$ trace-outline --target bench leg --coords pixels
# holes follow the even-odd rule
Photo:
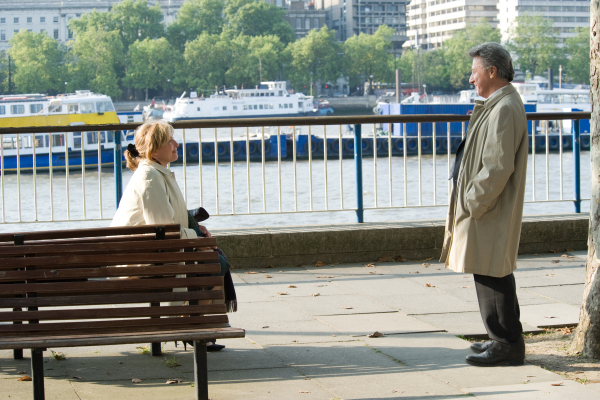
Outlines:
[[[13,352],[13,357],[15,360],[19,359],[23,359],[23,350],[21,349],[14,349]]]
[[[195,382],[196,400],[208,400],[208,389],[207,366],[207,358],[206,341],[194,341],[194,362]]]
[[[43,349],[31,349],[31,363],[33,390],[33,400],[45,400],[44,382],[43,359]]]
[[[159,343],[151,343],[151,355],[154,356],[161,356],[162,354],[161,345],[160,341]]]

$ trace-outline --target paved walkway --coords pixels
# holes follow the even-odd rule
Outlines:
[[[469,352],[469,343],[455,335],[481,335],[485,333],[479,315],[472,277],[447,271],[435,259],[417,262],[376,262],[375,266],[347,264],[274,269],[233,270],[239,301],[239,312],[229,315],[232,326],[246,328],[247,338],[220,341],[228,347],[222,353],[209,353],[209,392],[213,400],[262,399],[390,399],[395,398],[452,400],[466,397],[489,400],[509,399],[600,399],[600,385],[582,385],[535,366],[481,368],[465,364],[464,358]],[[51,349],[66,354],[66,360],[57,361],[45,352],[46,396],[47,400],[144,399],[193,399],[193,352],[166,342],[164,357],[144,355],[138,345]],[[543,326],[562,326],[577,323],[585,275],[585,252],[573,252],[564,258],[562,253],[520,256],[516,277],[524,327],[527,332],[539,331]],[[10,351],[0,351],[0,399],[31,399],[31,383],[16,380],[30,372],[29,359],[14,361]],[[170,378],[183,379],[179,384],[164,384]],[[383,333],[384,337],[368,338],[375,331]],[[132,383],[133,378],[141,379],[141,383]],[[550,385],[563,381],[562,387]]]

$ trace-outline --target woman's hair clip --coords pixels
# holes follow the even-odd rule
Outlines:
[[[136,148],[134,144],[130,143],[129,145],[128,143],[127,149],[132,156],[136,158],[140,156],[140,155]]]

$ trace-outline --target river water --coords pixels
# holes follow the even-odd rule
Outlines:
[[[337,159],[329,159],[326,164],[323,160],[300,160],[295,165],[290,161],[282,161],[279,174],[276,161],[267,161],[264,166],[264,190],[263,190],[263,163],[251,162],[248,169],[245,161],[235,162],[232,170],[229,162],[186,166],[176,165],[172,167],[182,191],[186,194],[189,209],[203,205],[212,216],[206,223],[209,229],[268,226],[350,223],[356,222],[356,185],[354,160],[346,159],[341,162]],[[112,170],[103,170],[99,176],[97,170],[86,170],[84,180],[80,171],[71,171],[67,178],[64,172],[55,172],[51,185],[47,171],[37,173],[35,188],[33,174],[11,175],[3,176],[3,192],[0,232],[10,232],[108,226],[115,210],[114,178]],[[365,222],[445,219],[449,185],[448,176],[448,159],[446,155],[437,156],[434,170],[433,156],[422,156],[420,164],[416,156],[407,157],[406,164],[402,157],[392,157],[391,168],[387,157],[378,157],[376,167],[373,158],[363,159],[363,192],[365,208],[382,207],[395,207],[399,208],[365,211]],[[546,154],[535,155],[535,196],[538,201],[560,200],[560,154],[551,153],[548,160],[548,184],[546,170]],[[573,202],[561,202],[525,203],[525,215],[567,213],[573,212]],[[563,199],[574,198],[573,159],[571,151],[562,154]],[[581,198],[590,198],[590,152],[581,152]],[[526,202],[533,201],[533,157],[529,155]],[[198,142],[198,129],[185,132],[186,142]],[[218,140],[227,140],[230,136],[230,129],[217,129]],[[201,140],[214,140],[214,129],[204,129]],[[53,213],[54,220],[87,220],[83,222],[19,222],[19,213],[21,221],[49,221]],[[327,128],[327,137],[339,136],[338,126]],[[124,170],[122,186],[126,186],[133,172]],[[312,127],[311,133],[322,136],[323,127]],[[364,125],[363,131],[366,136],[373,131],[373,125]],[[589,212],[589,200],[582,203],[582,212]],[[234,129],[234,137],[239,137],[246,129]],[[184,132],[178,131],[176,137],[180,142]],[[308,127],[301,127],[301,133],[308,133]],[[279,213],[280,209],[285,212],[301,211],[297,213]],[[233,213],[246,215],[219,215]],[[288,133],[288,126],[281,132]]]

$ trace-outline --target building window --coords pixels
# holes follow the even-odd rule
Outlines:
[[[310,30],[310,18],[306,18],[305,21],[305,28],[306,30]]]
[[[301,18],[296,18],[296,29],[301,29],[302,27],[302,25]]]
[[[314,18],[313,24],[313,28],[315,29],[319,29],[319,20],[318,18]]]
[[[45,29],[40,29],[40,33],[45,33]]]
[[[5,24],[6,23],[6,19],[7,18],[4,17],[0,18],[0,22],[1,24]]]
[[[5,41],[6,39],[6,32],[5,30],[1,30],[0,33],[0,41]]]
[[[54,16],[53,18],[53,22],[56,23],[60,22],[59,21],[58,18],[59,20],[58,16]]]
[[[69,28],[68,30],[68,39],[72,39],[73,37],[73,33]]]
[[[40,23],[45,23],[45,17],[40,17]]]
[[[59,39],[59,31],[58,29],[54,29],[54,33],[53,35],[54,39]]]
[[[32,17],[27,17],[27,23],[30,24],[32,23]]]
[[[14,22],[15,24],[19,23],[19,18],[18,17],[14,17]]]

